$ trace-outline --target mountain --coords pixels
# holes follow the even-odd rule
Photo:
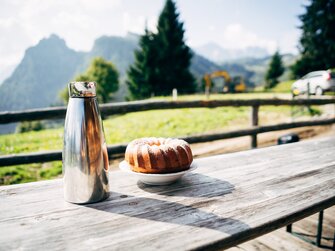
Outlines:
[[[133,63],[134,59],[134,50],[138,48],[139,35],[129,33],[126,37],[108,36],[103,36],[95,40],[93,47],[90,51],[86,54],[84,62],[81,68],[82,72],[87,68],[91,61],[95,57],[102,57],[109,61],[113,62],[116,66],[121,76],[124,76],[129,65]]]
[[[272,56],[268,53],[266,49],[259,47],[248,47],[244,49],[234,50],[236,49],[227,49],[223,48],[219,45],[211,42],[204,45],[196,48],[195,51],[199,54],[211,60],[217,64],[223,70],[227,71],[230,75],[234,76],[239,75],[243,76],[249,86],[256,86],[264,84],[264,77],[267,70]],[[283,54],[282,57],[283,63],[286,69],[283,75],[281,76],[280,81],[282,81],[290,79],[290,74],[289,67],[297,60],[297,56],[292,54]]]
[[[79,67],[80,72],[84,72],[87,68],[94,57],[102,57],[107,60],[113,62],[118,70],[120,74],[120,83],[119,90],[115,93],[113,97],[113,101],[124,101],[128,93],[127,87],[125,83],[126,72],[130,64],[132,64],[134,60],[134,52],[138,47],[139,35],[131,33],[128,33],[125,37],[111,36],[103,36],[95,40],[94,44],[91,50],[85,54],[83,63]]]
[[[22,61],[17,67],[9,78],[0,86],[0,90],[2,97],[0,100],[0,110],[17,110],[31,108],[41,107],[52,104],[56,99],[59,90],[63,88],[64,84],[70,80],[76,70],[78,65],[83,59],[84,54],[68,48],[64,40],[55,35],[51,35],[48,39],[42,39],[37,45],[26,50],[25,54]]]
[[[205,44],[196,48],[195,49],[196,52],[201,55],[217,63],[221,63],[243,58],[263,58],[269,55],[266,49],[265,48],[257,47],[248,47],[244,49],[228,49],[224,48],[217,44],[212,42]]]
[[[18,110],[42,107],[46,107],[59,102],[58,93],[79,73],[85,71],[93,57],[101,56],[115,64],[120,73],[122,79],[123,79],[127,68],[133,60],[133,54],[138,42],[138,36],[129,33],[126,37],[110,37],[104,36],[97,39],[89,52],[79,52],[73,50],[66,45],[65,41],[56,35],[52,35],[48,38],[42,39],[37,45],[27,49],[23,58],[10,77],[4,81],[0,88],[0,92],[4,98],[0,100],[0,111],[11,110]]]
[[[221,69],[219,65],[216,64],[202,56],[198,54],[194,53],[194,50],[193,52],[193,56],[191,62],[191,67],[190,69],[192,73],[197,79],[202,78],[205,73],[216,71]]]
[[[220,66],[224,67],[227,65],[237,65],[242,66],[248,71],[253,73],[253,75],[248,80],[256,86],[263,85],[265,82],[264,77],[268,68],[272,56],[265,56],[267,57],[259,58],[243,58],[230,61],[231,62],[227,64],[223,64]],[[285,68],[285,72],[284,73],[279,79],[280,81],[289,80],[290,78],[290,71],[289,67],[296,61],[298,56],[297,55],[289,54],[283,54],[282,57],[283,64]]]
[[[255,72],[247,69],[243,64],[231,63],[225,63],[220,66],[220,67],[222,70],[227,71],[230,75],[231,76],[242,76],[247,86],[252,87],[256,86],[255,85],[255,82],[251,80],[254,78]]]
[[[6,78],[11,75],[16,67],[16,65],[9,65],[7,66],[3,66],[0,72],[0,86]]]
[[[88,66],[92,58],[97,57],[102,57],[107,60],[111,61],[116,65],[121,77],[125,77],[128,68],[134,61],[134,51],[138,48],[139,36],[136,34],[128,33],[126,37],[104,36],[101,37],[96,40],[91,51],[87,53],[85,57],[85,61],[82,67],[83,71]],[[220,67],[216,64],[202,56],[198,54],[193,51],[193,56],[190,69],[196,78],[202,77],[206,72],[218,70]]]

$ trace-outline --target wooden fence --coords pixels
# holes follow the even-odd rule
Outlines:
[[[190,143],[196,143],[246,136],[251,136],[251,148],[257,147],[257,134],[262,133],[308,126],[329,125],[335,123],[335,118],[331,118],[314,120],[286,123],[274,125],[258,126],[258,114],[260,106],[280,106],[284,105],[297,106],[322,105],[331,104],[335,104],[335,98],[329,98],[325,99],[296,99],[292,100],[286,99],[267,99],[233,100],[212,100],[190,101],[146,101],[104,104],[99,107],[103,116],[150,110],[167,109],[194,108],[207,107],[207,108],[226,107],[251,106],[251,127],[244,129],[225,132],[212,134],[207,134],[184,137],[181,137]],[[53,108],[36,109],[23,111],[5,112],[0,112],[0,124],[3,124],[15,122],[64,118],[66,113],[66,107],[55,107]],[[50,151],[34,153],[12,155],[0,156],[0,167],[5,166],[22,164],[46,162],[60,160],[62,159],[62,152],[60,151]],[[124,152],[126,148],[126,144],[113,145],[108,147],[109,156],[116,154],[120,154]]]

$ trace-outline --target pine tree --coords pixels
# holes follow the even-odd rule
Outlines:
[[[194,79],[189,70],[192,56],[190,49],[184,42],[184,34],[183,23],[178,20],[179,16],[177,12],[175,4],[172,0],[167,0],[158,20],[157,34],[150,32],[146,29],[144,34],[140,39],[140,49],[135,52],[135,63],[129,69],[127,73],[127,83],[130,94],[128,99],[138,99],[150,97],[152,94],[157,95],[171,95],[172,90],[176,87],[179,93],[191,93],[195,91]]]
[[[156,85],[154,89],[155,94],[164,95],[170,95],[173,88],[177,89],[179,93],[191,93],[195,91],[194,77],[192,75],[189,70],[192,54],[189,47],[184,43],[184,32],[183,23],[179,21],[179,14],[177,11],[175,3],[171,0],[167,0],[158,20],[157,28],[158,32],[156,38],[159,51],[158,55],[157,71],[160,77],[159,85]]]
[[[265,87],[268,89],[275,87],[278,83],[278,78],[283,74],[285,69],[284,68],[282,62],[281,56],[277,50],[274,55],[273,55],[267,72],[265,77],[266,83]]]
[[[311,71],[335,68],[335,0],[312,0],[308,6],[306,6],[306,13],[300,16],[299,17],[302,22],[302,35],[300,39],[300,49],[301,57],[292,68],[293,75],[296,77],[300,77]]]
[[[154,34],[145,29],[145,33],[140,39],[139,43],[140,49],[135,51],[135,61],[133,65],[128,69],[127,76],[127,83],[130,94],[128,97],[130,99],[138,99],[147,98],[151,96],[154,91],[154,86],[157,82],[156,65],[156,50],[154,38]]]

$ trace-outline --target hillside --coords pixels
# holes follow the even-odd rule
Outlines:
[[[83,72],[88,66],[92,58],[97,57],[102,57],[112,62],[116,65],[119,72],[121,76],[124,76],[129,65],[133,63],[134,57],[134,51],[137,47],[138,43],[138,36],[130,34],[124,37],[110,36],[103,36],[95,40],[94,44],[91,50],[87,53],[86,53],[84,61],[80,67]]]
[[[227,71],[231,75],[242,75],[246,79],[249,86],[258,86],[264,84],[264,77],[271,59],[271,55],[267,51],[266,49],[259,47],[249,47],[242,49],[227,49],[215,43],[208,43],[198,47],[194,49],[199,54],[205,57],[219,65],[221,69]],[[283,62],[286,69],[284,74],[280,79],[281,81],[285,81],[290,79],[290,74],[289,67],[294,63],[297,58],[297,56],[290,54],[283,54]]]
[[[21,62],[14,71],[12,75],[0,86],[0,90],[2,97],[0,100],[0,110],[16,110],[46,106],[46,104],[51,105],[56,99],[58,91],[63,87],[65,83],[71,79],[78,66],[83,59],[84,54],[73,50],[67,47],[65,41],[54,34],[47,39],[42,39],[37,45],[26,50],[25,54]]]
[[[223,64],[221,65],[223,68],[230,65],[236,65],[243,66],[247,71],[252,73],[249,80],[252,84],[253,82],[255,86],[259,86],[264,84],[264,77],[267,70],[272,56],[265,56],[267,57],[259,58],[244,58],[233,60],[228,63]],[[282,60],[285,68],[285,72],[284,73],[279,80],[281,81],[285,81],[290,79],[290,71],[289,67],[296,61],[297,57],[296,55],[290,54],[286,54],[282,55]]]

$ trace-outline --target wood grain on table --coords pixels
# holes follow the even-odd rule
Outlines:
[[[110,183],[111,195],[109,199],[101,203],[86,205],[76,205],[68,203],[63,200],[61,180],[55,180],[0,187],[0,250],[92,250],[96,249],[117,250],[192,250],[197,249],[214,250],[231,247],[289,224],[335,204],[335,137],[328,138],[216,156],[195,160],[199,167],[194,172],[186,174],[182,179],[173,185],[157,187],[147,186],[137,181],[135,176],[118,171],[110,172]]]

